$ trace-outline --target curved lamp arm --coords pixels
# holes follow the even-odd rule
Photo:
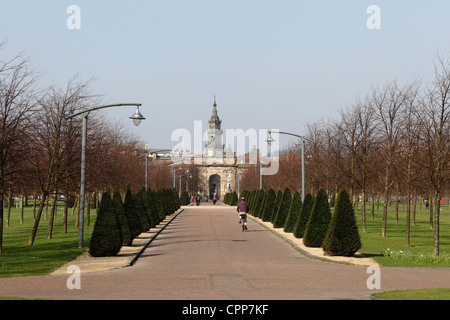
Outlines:
[[[81,110],[65,117],[66,120],[70,119],[76,116],[83,114],[89,114],[89,112],[100,109],[112,107],[129,106],[137,106],[137,110],[133,116],[129,118],[140,120],[145,120],[145,119],[139,112],[139,107],[143,104],[137,103],[122,103],[120,104],[113,104],[100,106],[87,109],[83,110]]]

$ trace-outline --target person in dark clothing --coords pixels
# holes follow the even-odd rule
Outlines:
[[[245,202],[245,198],[241,198],[241,202],[239,203],[237,207],[237,211],[239,214],[240,218],[239,223],[242,223],[242,231],[248,230],[247,229],[247,214],[249,210],[248,204]]]
[[[196,202],[197,206],[199,206],[201,201],[201,197],[199,193],[196,197]]]

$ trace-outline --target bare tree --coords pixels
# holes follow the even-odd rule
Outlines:
[[[423,100],[420,112],[417,113],[423,134],[422,136],[423,142],[427,149],[426,153],[428,160],[425,165],[427,168],[434,193],[433,197],[434,213],[434,254],[439,257],[439,230],[440,208],[440,202],[445,179],[448,179],[448,172],[447,168],[450,160],[450,61],[439,57],[435,69],[435,79],[431,86],[427,89],[427,93]]]
[[[394,181],[392,172],[396,155],[399,150],[399,143],[402,131],[403,119],[401,112],[404,107],[406,99],[404,89],[400,88],[397,82],[395,81],[382,88],[373,89],[371,99],[374,105],[376,112],[376,116],[379,123],[378,128],[382,138],[380,141],[383,145],[384,152],[383,153],[384,174],[383,179],[384,199],[382,225],[382,237],[386,237],[387,217],[388,204],[390,200],[390,190]]]
[[[411,203],[413,196],[413,177],[417,175],[417,170],[414,165],[414,159],[417,155],[418,145],[418,139],[420,132],[417,122],[416,116],[417,112],[419,88],[418,84],[413,83],[409,88],[406,100],[403,117],[405,118],[404,125],[404,132],[402,142],[402,148],[406,162],[406,173],[404,174],[406,181],[406,202],[407,206],[406,211],[406,221],[405,244],[406,246],[410,246],[411,208]]]
[[[331,121],[327,123],[325,130],[325,134],[327,142],[326,148],[326,152],[328,155],[327,165],[329,169],[328,170],[331,175],[332,184],[334,185],[334,190],[336,195],[343,188],[349,187],[350,183],[348,181],[348,171],[346,167],[347,151],[344,140],[343,133],[340,129],[339,122],[333,121],[332,123]]]
[[[362,206],[361,210],[362,226],[362,231],[366,233],[366,202],[368,183],[370,176],[370,170],[368,169],[371,157],[373,156],[377,142],[376,136],[375,115],[375,110],[370,100],[366,98],[366,101],[362,103],[357,103],[353,111],[357,125],[356,137],[355,159],[358,174],[355,179],[361,190],[362,196]]]
[[[75,77],[68,82],[66,89],[60,89],[52,86],[39,102],[41,108],[36,120],[32,128],[34,145],[33,156],[29,158],[31,168],[33,168],[34,174],[39,183],[42,195],[42,199],[29,240],[29,245],[33,245],[36,235],[44,205],[51,192],[57,189],[58,182],[64,178],[64,174],[62,165],[65,153],[70,145],[69,141],[65,135],[70,134],[76,135],[73,130],[69,130],[67,126],[74,126],[73,120],[65,120],[66,115],[81,107],[83,107],[91,101],[92,97],[89,93],[91,82],[77,83]],[[49,227],[48,237],[51,237],[52,223],[51,219]]]
[[[353,107],[348,107],[345,109],[340,110],[341,120],[336,124],[340,133],[341,133],[344,155],[344,159],[343,159],[346,164],[343,168],[345,174],[349,180],[349,195],[350,199],[354,202],[354,194],[356,175],[355,166],[355,162],[357,143],[357,132],[358,128],[357,113],[355,112]]]
[[[8,61],[0,61],[0,254],[2,253],[3,223],[3,196],[6,191],[6,185],[12,185],[12,180],[17,178],[17,172],[27,150],[26,142],[27,140],[27,134],[26,129],[31,120],[30,118],[35,106],[34,95],[37,78],[29,68],[29,61],[20,55]],[[0,48],[5,44],[0,44]]]

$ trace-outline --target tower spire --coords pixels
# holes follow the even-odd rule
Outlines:
[[[214,95],[214,99],[212,115],[210,121],[217,123],[219,123],[219,130],[220,128],[220,120],[218,116],[217,107],[216,99],[216,95]]]

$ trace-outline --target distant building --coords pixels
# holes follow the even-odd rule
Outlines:
[[[182,162],[185,165],[189,163],[196,166],[201,183],[197,183],[198,190],[191,190],[191,194],[198,194],[202,195],[204,199],[212,199],[215,195],[218,199],[222,199],[226,193],[235,191],[239,193],[239,184],[238,180],[245,172],[249,167],[255,168],[255,164],[248,164],[252,162],[248,153],[237,157],[230,147],[225,148],[223,141],[223,132],[221,126],[222,122],[218,115],[216,99],[214,98],[213,108],[207,133],[207,142],[204,147],[204,151],[192,150],[183,146],[175,150],[150,150],[149,154],[153,161],[157,160],[160,161],[170,162],[169,166],[173,168],[172,174],[181,166],[178,161]],[[179,175],[185,176],[190,174],[185,172],[176,174],[174,178],[174,183],[177,184]],[[253,152],[257,152],[255,146]]]
[[[217,104],[214,98],[212,114],[209,121],[208,136],[208,142],[205,146],[205,151],[202,163],[197,165],[200,171],[200,175],[202,179],[204,187],[197,192],[211,199],[215,196],[219,199],[223,197],[226,193],[234,191],[238,192],[238,176],[243,174],[249,165],[244,163],[238,164],[236,156],[230,149],[225,153],[223,141],[223,132],[221,126],[222,122],[218,115]]]

